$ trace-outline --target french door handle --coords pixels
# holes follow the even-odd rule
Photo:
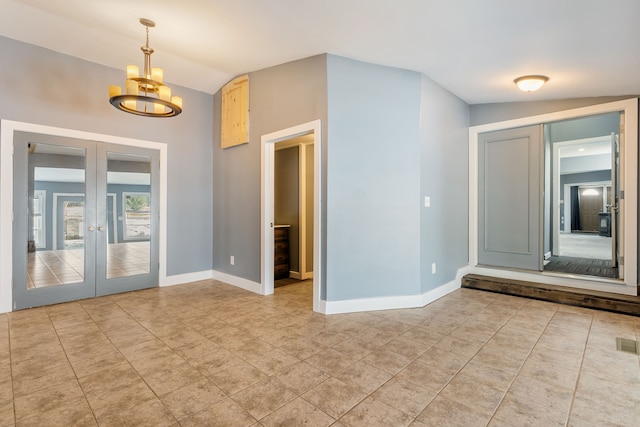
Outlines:
[[[101,225],[100,225],[97,227],[98,231],[103,231],[104,229],[105,228]]]
[[[88,231],[89,231],[93,232],[95,229],[96,228],[92,225],[88,227]]]

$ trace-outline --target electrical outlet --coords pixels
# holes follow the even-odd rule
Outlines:
[[[434,262],[431,267],[432,274],[436,274],[436,263]]]
[[[230,265],[235,265],[235,258],[232,254],[230,257]]]
[[[429,196],[425,196],[424,201],[424,206],[426,207],[430,207],[430,198]]]

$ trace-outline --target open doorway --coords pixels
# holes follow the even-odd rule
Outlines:
[[[501,278],[572,287],[592,291],[601,291],[632,295],[637,295],[637,181],[638,99],[632,99],[469,127],[469,202],[470,210],[469,233],[470,272]],[[609,114],[617,118],[618,139],[610,137],[610,141],[617,141],[618,156],[611,156],[612,162],[616,160],[617,172],[611,172],[611,195],[616,194],[615,188],[619,188],[617,200],[611,202],[611,220],[612,254],[611,263],[617,262],[617,277],[613,278],[584,274],[560,273],[545,271],[543,263],[545,257],[551,257],[562,244],[559,237],[560,211],[560,176],[552,181],[551,164],[559,161],[559,156],[551,156],[552,145],[545,143],[544,133],[549,132],[546,125],[572,120],[581,120]],[[587,139],[587,135],[577,136],[556,138],[557,142]],[[518,264],[506,256],[516,257],[523,262]],[[542,130],[534,136],[533,131],[536,127]],[[502,134],[508,131],[514,134]]]
[[[262,282],[264,294],[272,294],[277,280],[283,280],[278,284],[307,282],[309,292],[312,296],[313,310],[322,312],[320,291],[322,272],[321,209],[320,205],[321,183],[321,121],[318,120],[262,136],[262,177],[263,181],[262,202]]]
[[[616,279],[621,278],[622,270],[618,268],[620,252],[616,235],[622,231],[619,225],[618,210],[619,190],[617,182],[621,112],[609,113],[566,120],[545,124],[545,154],[549,157],[545,163],[545,191],[553,201],[550,210],[548,204],[545,208],[545,252],[544,271]]]
[[[274,169],[274,288],[290,285],[306,283],[312,286],[313,270],[313,198],[314,134],[309,134],[275,143]]]

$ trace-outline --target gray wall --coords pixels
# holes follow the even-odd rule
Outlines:
[[[526,117],[555,112],[610,102],[627,99],[638,95],[630,95],[628,96],[604,97],[571,99],[544,101],[520,102],[485,104],[470,105],[470,126],[503,121],[517,118]]]
[[[423,200],[416,200],[416,204],[420,206],[421,286],[422,292],[435,288],[454,279],[458,269],[468,264],[468,211],[468,136],[469,108],[467,104],[426,77],[422,77],[421,131],[421,172],[420,179],[422,196],[431,196],[431,208],[424,208]],[[437,266],[437,274],[431,274],[431,265],[435,261]]]
[[[299,243],[300,227],[299,220],[300,216],[299,201],[300,186],[299,177],[299,149],[297,145],[286,149],[276,150],[274,162],[274,218],[275,224],[282,225],[290,225],[289,234],[289,271],[300,271]]]
[[[306,150],[306,201],[305,199],[307,216],[306,221],[306,271],[301,273],[314,272],[314,201],[313,197],[314,191],[314,145],[312,144],[307,146]]]
[[[398,295],[416,295],[420,289],[420,134],[419,130],[421,87],[421,77],[418,73],[374,65],[328,55],[328,103],[327,226],[327,301]]]
[[[124,113],[111,106],[108,101],[108,85],[113,84],[123,85],[125,77],[124,64],[122,70],[110,68],[9,39],[0,37],[0,56],[4,65],[0,69],[0,118],[44,125],[166,143],[168,147],[168,191],[167,274],[171,275],[209,270],[212,266],[211,220],[212,212],[212,173],[211,168],[212,146],[212,128],[211,123],[212,97],[207,94],[172,85],[173,92],[184,99],[184,111],[180,116],[169,119],[146,118]],[[171,80],[171,70],[165,70],[169,85]]]
[[[250,118],[249,143],[224,150],[220,148],[220,119],[221,97],[220,91],[214,95],[213,132],[213,269],[256,282],[261,281],[261,250],[260,243],[261,205],[261,153],[260,140],[262,135],[318,119],[323,122],[323,146],[326,151],[327,98],[326,93],[326,55],[321,55],[249,73]],[[235,258],[235,265],[231,266],[228,259],[232,254]]]
[[[549,137],[552,142],[556,142],[569,141],[610,135],[612,132],[619,133],[620,113],[609,113],[561,121],[548,124],[549,130]]]

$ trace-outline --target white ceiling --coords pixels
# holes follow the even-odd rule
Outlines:
[[[150,45],[156,50],[151,63],[164,68],[166,81],[213,94],[233,76],[322,53],[330,53],[370,62],[422,72],[469,104],[640,94],[640,0],[628,0],[268,0],[0,0],[0,35],[30,43],[122,70],[129,63],[143,64],[139,47],[144,44],[144,30],[137,18],[145,17],[156,21],[157,26],[150,31]],[[545,74],[551,80],[537,93],[524,94],[515,89],[512,79],[525,74]]]
[[[576,157],[602,155],[611,155],[611,140],[609,136],[603,136],[605,137],[591,138],[587,140],[569,141],[560,143],[556,143],[559,148],[559,158]]]

